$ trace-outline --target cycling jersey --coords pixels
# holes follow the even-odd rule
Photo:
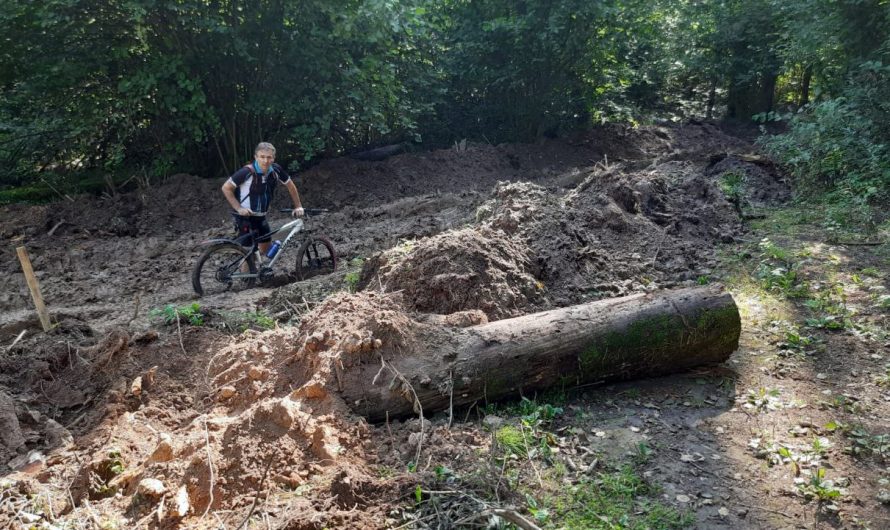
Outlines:
[[[290,181],[290,175],[278,164],[271,164],[269,171],[263,174],[255,162],[242,168],[230,177],[229,182],[233,183],[235,187],[234,194],[236,199],[242,207],[247,208],[256,213],[265,213],[268,209],[276,186],[279,182],[283,184]]]

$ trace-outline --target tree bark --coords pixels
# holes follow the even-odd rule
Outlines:
[[[812,65],[808,65],[804,71],[799,95],[798,108],[802,107],[808,104],[809,100],[809,95],[813,69]]]
[[[345,367],[341,375],[340,394],[356,411],[373,421],[409,415],[422,409],[425,414],[485,400],[490,401],[555,386],[573,387],[587,383],[663,375],[687,370],[693,367],[723,362],[737,349],[740,332],[739,312],[731,296],[714,287],[703,287],[611,299],[498,321],[468,328],[445,328],[422,337],[409,354]]]

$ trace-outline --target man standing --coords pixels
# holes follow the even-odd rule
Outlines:
[[[297,188],[285,170],[279,165],[274,163],[276,148],[268,142],[260,142],[255,149],[255,160],[236,172],[222,185],[222,193],[234,211],[233,216],[237,232],[241,235],[254,231],[258,233],[258,243],[260,251],[265,255],[270,245],[268,235],[271,230],[265,215],[270,204],[274,187],[280,182],[287,188],[294,206],[292,213],[293,217],[300,217],[304,213]]]

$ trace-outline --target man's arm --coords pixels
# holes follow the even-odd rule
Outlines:
[[[234,195],[235,185],[231,179],[228,179],[223,185],[221,189],[223,194],[230,205],[239,215],[245,216],[249,216],[252,212],[247,208],[242,207]]]
[[[301,202],[298,191],[292,179],[289,179],[285,184],[288,191],[292,200],[294,207],[292,214],[294,217],[298,217],[302,216],[304,212],[302,207]]]

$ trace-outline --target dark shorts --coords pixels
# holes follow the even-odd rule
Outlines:
[[[235,230],[238,238],[245,235],[253,233],[258,236],[258,242],[268,242],[270,239],[269,234],[271,231],[270,226],[265,217],[255,217],[257,216],[246,217],[235,214],[232,214]],[[252,245],[253,241],[253,237],[246,237],[242,243],[246,246]]]

